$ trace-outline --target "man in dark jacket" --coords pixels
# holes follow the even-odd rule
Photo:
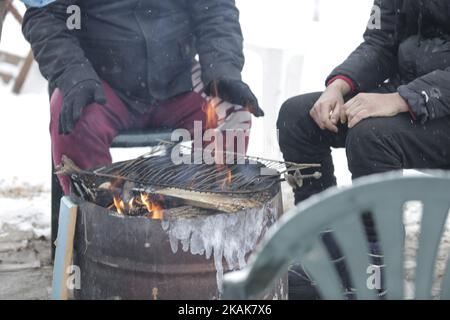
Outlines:
[[[206,121],[202,108],[213,99],[219,124],[225,124],[222,129],[230,130],[234,127],[249,129],[251,117],[249,111],[258,117],[264,115],[250,89],[241,79],[241,72],[244,62],[239,13],[233,0],[94,0],[60,0],[44,8],[29,8],[24,16],[23,33],[30,43],[42,73],[49,81],[51,96],[51,130],[54,165],[60,164],[62,154],[66,155],[83,168],[90,168],[111,163],[109,147],[114,137],[121,131],[151,127],[163,127],[192,129],[195,121]],[[64,191],[69,192],[68,181],[61,177]],[[79,19],[79,26],[70,19]],[[199,64],[195,59],[198,54]]]
[[[295,201],[299,202],[336,184],[330,147],[346,148],[348,163],[353,178],[395,170],[414,168],[419,169],[450,168],[450,2],[445,0],[425,1],[376,0],[371,19],[364,35],[364,41],[348,58],[344,63],[336,68],[326,80],[327,89],[322,93],[310,93],[290,99],[282,106],[277,124],[281,149],[286,160],[301,163],[321,163],[323,176],[321,180],[311,181],[295,191]],[[370,219],[366,219],[366,226],[374,243]]]
[[[279,131],[281,149],[286,160],[302,163],[322,163],[322,180],[310,181],[305,187],[295,190],[296,202],[300,202],[312,195],[336,184],[330,147],[346,147],[349,168],[354,178],[372,174],[408,168],[449,168],[450,164],[450,3],[446,0],[425,2],[421,1],[376,0],[374,10],[381,18],[379,25],[370,24],[364,35],[365,40],[349,57],[344,63],[336,68],[326,80],[327,88],[324,93],[311,93],[290,99],[282,106],[277,124]]]

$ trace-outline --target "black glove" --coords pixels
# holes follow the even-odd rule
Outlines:
[[[66,94],[64,94],[64,100],[62,110],[59,119],[59,133],[65,135],[70,134],[81,116],[83,108],[93,103],[97,103],[103,105],[107,102],[101,84],[94,80],[85,80],[76,85]]]
[[[206,92],[209,96],[218,97],[225,101],[238,105],[245,107],[248,107],[250,112],[257,117],[261,117],[264,116],[264,112],[259,106],[258,100],[252,92],[248,85],[243,82],[239,80],[222,79],[222,80],[213,81],[206,87]]]

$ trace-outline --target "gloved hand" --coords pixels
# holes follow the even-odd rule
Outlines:
[[[59,133],[65,135],[70,134],[73,130],[78,120],[80,119],[83,109],[87,106],[93,103],[104,105],[107,101],[100,83],[94,80],[85,80],[76,85],[66,94],[64,94],[64,100],[61,113],[59,119]]]
[[[214,81],[209,84],[206,89],[206,92],[209,96],[218,97],[228,102],[245,107],[248,107],[250,112],[257,117],[264,117],[264,112],[259,106],[258,100],[252,92],[248,85],[243,82],[239,80],[222,79],[220,80]]]

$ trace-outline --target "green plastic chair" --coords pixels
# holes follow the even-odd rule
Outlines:
[[[420,201],[423,205],[415,284],[415,299],[432,299],[431,291],[438,248],[440,244],[450,207],[450,174],[435,170],[432,176],[403,177],[401,173],[391,173],[363,178],[354,182],[353,186],[345,190],[334,188],[326,191],[307,200],[282,217],[278,223],[270,229],[262,244],[251,258],[247,267],[240,271],[225,274],[223,298],[240,300],[260,297],[263,292],[282,276],[293,262],[300,261],[314,281],[323,299],[344,300],[344,290],[339,276],[320,237],[322,231],[331,229],[338,245],[345,257],[346,266],[356,294],[356,298],[365,300],[380,299],[377,290],[368,288],[367,282],[370,275],[366,272],[370,265],[368,244],[362,217],[364,213],[370,212],[375,225],[377,236],[384,258],[384,268],[383,279],[386,292],[386,299],[404,299],[404,234],[403,215],[405,201]],[[441,284],[441,299],[450,299],[450,264],[448,260],[444,277]]]

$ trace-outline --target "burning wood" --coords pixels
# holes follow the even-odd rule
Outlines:
[[[128,200],[125,202],[123,194],[126,192],[120,192],[120,189],[110,190],[114,194],[113,199],[113,204],[108,207],[114,209],[120,214],[135,215],[142,215],[144,210],[147,209],[147,216],[156,219],[162,219],[163,207],[163,201],[157,202],[151,199],[151,193],[159,195],[160,198],[177,199],[179,203],[185,206],[189,206],[211,210],[234,213],[232,212],[238,212],[244,209],[258,208],[262,205],[263,201],[246,197],[231,197],[224,194],[219,194],[199,192],[192,191],[175,188],[169,188],[159,189],[156,191],[135,186],[132,190],[139,195]],[[103,184],[103,187],[111,187],[107,184]],[[118,195],[122,193],[122,196]]]
[[[217,194],[209,194],[177,189],[166,189],[158,191],[158,193],[167,196],[184,200],[184,204],[192,206],[207,209],[211,209],[224,212],[238,212],[244,209],[248,209],[260,207],[263,201],[259,200],[241,197],[233,197]]]
[[[163,205],[152,199],[152,198],[149,194],[145,193],[140,193],[140,195],[132,198],[126,203],[119,195],[113,195],[113,203],[107,209],[114,209],[117,213],[122,214],[137,216],[138,215],[145,215],[150,218],[160,220],[162,220],[163,216]]]

